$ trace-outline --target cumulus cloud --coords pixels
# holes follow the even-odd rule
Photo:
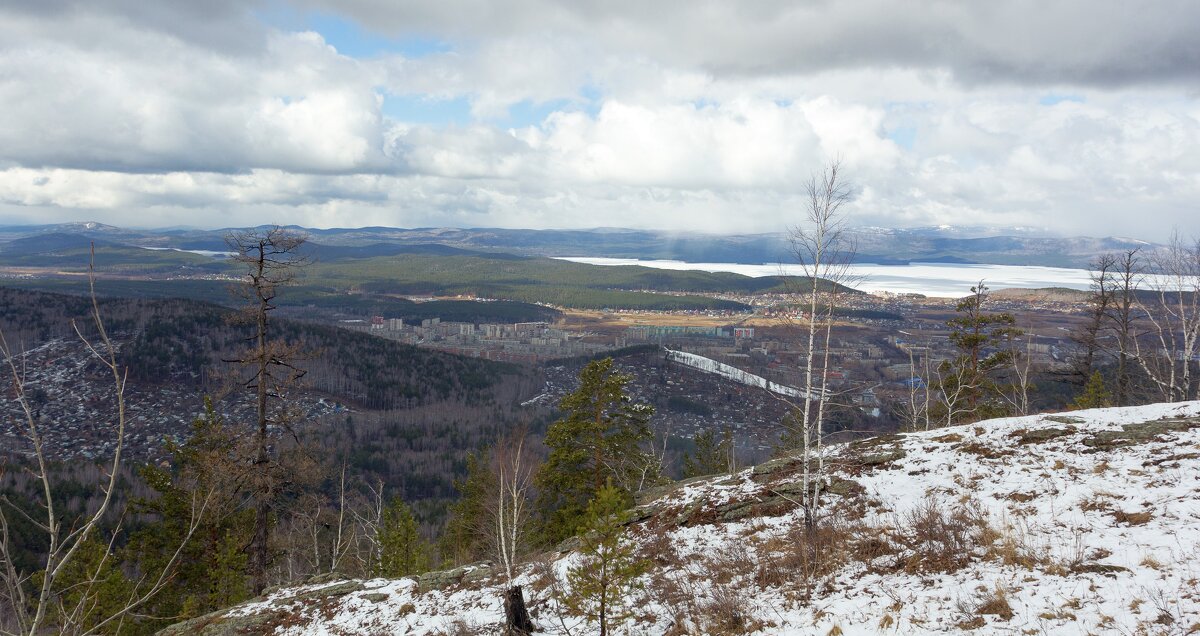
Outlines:
[[[359,60],[338,50],[316,26],[272,24],[269,4],[161,2],[147,8],[130,0],[0,4],[0,219],[11,222],[95,218],[116,223],[225,226],[274,221],[325,226],[384,225],[548,227],[620,226],[745,231],[781,230],[793,221],[806,177],[824,161],[840,156],[858,186],[854,212],[859,222],[881,225],[956,224],[1031,225],[1072,233],[1120,233],[1156,238],[1191,220],[1200,196],[1200,102],[1193,87],[1200,72],[1199,5],[1146,8],[1106,0],[996,3],[886,2],[550,2],[546,0],[410,2],[297,0],[291,10],[322,9],[388,39],[415,36],[449,43],[426,52],[384,51]],[[467,105],[467,120],[449,124],[410,118],[387,107],[394,98]],[[537,113],[515,120],[520,107]]]
[[[67,41],[40,34],[37,16],[11,16],[0,20],[0,78],[0,98],[6,105],[5,117],[0,118],[0,144],[5,161],[22,165],[138,171],[237,171],[260,168],[323,172],[344,172],[379,166],[382,159],[382,122],[371,70],[354,60],[336,54],[316,33],[266,33],[263,49],[235,56],[195,45],[162,32],[131,27],[114,18],[63,16],[65,30],[91,28],[109,31],[105,43]]]

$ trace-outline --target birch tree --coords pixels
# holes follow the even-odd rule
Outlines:
[[[806,528],[810,531],[816,528],[818,507],[825,478],[824,421],[829,392],[828,381],[830,358],[830,345],[837,294],[841,286],[850,282],[849,266],[855,251],[854,243],[846,233],[846,205],[852,200],[852,186],[844,180],[840,161],[831,161],[819,174],[812,176],[806,185],[807,203],[803,221],[792,229],[790,238],[792,254],[810,284],[806,300],[808,320],[805,326],[806,358],[804,373],[804,399],[797,409],[801,456],[803,492],[800,503],[803,509]]]
[[[529,500],[532,472],[527,456],[525,429],[517,429],[500,441],[494,450],[495,480],[496,490],[489,520],[492,551],[505,582],[504,603],[506,618],[505,633],[511,636],[526,636],[535,630],[525,605],[523,588],[515,583],[517,568],[527,548],[527,533],[530,519]]]
[[[1150,257],[1155,273],[1149,278],[1155,293],[1156,305],[1142,308],[1148,321],[1153,328],[1148,349],[1139,340],[1134,341],[1138,363],[1165,401],[1193,400],[1200,396],[1200,389],[1194,376],[1192,363],[1197,354],[1200,337],[1200,240],[1187,245],[1177,230],[1172,236],[1165,250]]]

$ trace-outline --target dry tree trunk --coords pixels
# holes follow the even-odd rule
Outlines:
[[[267,573],[270,559],[269,546],[272,507],[277,497],[278,480],[269,431],[271,424],[286,424],[286,417],[271,416],[270,401],[273,397],[278,401],[284,388],[298,380],[305,373],[294,365],[300,354],[292,348],[270,340],[268,314],[273,310],[278,288],[291,283],[308,260],[298,253],[306,238],[276,226],[265,230],[249,230],[232,233],[225,240],[234,253],[232,260],[247,267],[246,282],[241,292],[248,301],[247,312],[251,315],[254,327],[253,346],[242,358],[226,362],[234,362],[255,369],[245,386],[254,390],[257,404],[253,463],[255,475],[253,498],[255,514],[254,532],[248,549],[249,569],[254,595],[261,594],[267,583]]]
[[[529,636],[536,629],[531,620],[525,604],[522,585],[508,587],[504,594],[505,624],[504,635],[509,636]]]

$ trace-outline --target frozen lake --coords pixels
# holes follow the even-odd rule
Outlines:
[[[853,287],[870,292],[915,293],[936,297],[958,297],[968,294],[971,286],[983,280],[990,289],[1062,287],[1087,291],[1091,282],[1088,270],[1035,266],[915,263],[908,265],[877,265],[864,263],[852,265],[851,274],[863,279]],[[653,268],[675,270],[695,270],[711,272],[730,272],[755,277],[784,274],[789,275],[803,275],[802,267],[794,264],[769,264],[755,265],[724,263],[691,263],[669,260],[648,260],[590,257],[560,257],[561,260],[607,266],[638,265]]]

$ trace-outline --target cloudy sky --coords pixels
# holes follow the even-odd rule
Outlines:
[[[232,0],[0,0],[0,224],[95,220],[121,225],[218,227],[270,222],[315,226],[632,227],[742,232],[780,230],[796,221],[804,181],[828,159],[839,156],[857,188],[852,213],[856,224],[899,226],[938,224],[1032,226],[1065,233],[1163,238],[1175,225],[1187,233],[1200,227],[1200,1],[1018,0],[1007,2],[793,0],[745,2],[697,0],[381,0],[236,2]]]

